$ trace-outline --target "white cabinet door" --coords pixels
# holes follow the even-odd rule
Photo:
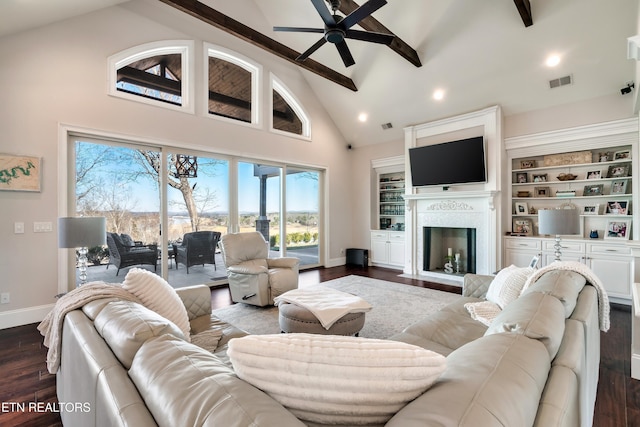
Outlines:
[[[589,259],[589,266],[595,274],[602,282],[609,296],[628,299],[631,299],[631,286],[633,274],[632,273],[633,263],[631,259],[627,258],[607,257],[603,256],[598,258],[593,257]]]
[[[405,247],[404,240],[401,241],[393,240],[389,242],[389,264],[404,267],[405,261]]]
[[[388,259],[388,246],[386,239],[382,240],[372,238],[371,242],[370,261],[373,263],[377,263],[386,264]]]
[[[511,265],[514,265],[518,267],[528,267],[531,261],[534,256],[539,256],[539,251],[526,250],[514,249],[507,249],[505,252],[505,262],[504,267],[507,267]],[[540,260],[538,266],[541,267],[542,260]]]

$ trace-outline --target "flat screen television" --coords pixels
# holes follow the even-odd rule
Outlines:
[[[410,166],[413,186],[431,186],[440,185],[445,186],[454,184],[477,183],[486,182],[486,167],[483,136],[431,145],[418,147],[409,149]]]

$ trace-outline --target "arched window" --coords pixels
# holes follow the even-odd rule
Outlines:
[[[191,83],[193,79],[192,53],[193,41],[161,41],[134,47],[109,57],[109,94],[115,96],[151,104],[193,113],[193,88]]]
[[[311,136],[311,128],[308,116],[303,109],[301,105],[284,84],[278,79],[271,74],[272,100],[272,111],[271,130],[277,132],[283,132],[289,134],[293,134],[309,140]]]
[[[207,70],[205,74],[207,79],[206,110],[210,116],[238,121],[258,126],[259,122],[259,97],[260,65],[237,53],[217,46],[205,44]]]

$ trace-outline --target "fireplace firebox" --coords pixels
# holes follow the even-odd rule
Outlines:
[[[463,275],[467,273],[476,273],[476,228],[444,227],[423,227],[423,270],[435,272],[448,273],[455,275]],[[452,271],[448,271],[445,265],[448,259],[452,265]],[[456,257],[459,258],[459,264],[455,262]]]

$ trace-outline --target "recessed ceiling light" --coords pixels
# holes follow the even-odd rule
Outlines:
[[[546,66],[549,67],[553,67],[557,66],[560,62],[561,60],[560,56],[556,54],[551,54],[553,55],[548,56],[545,62]]]
[[[445,94],[444,90],[440,89],[438,89],[433,92],[433,99],[437,100],[441,100],[443,99]]]
[[[366,122],[368,118],[368,115],[365,113],[360,113],[358,117],[358,120],[361,122]]]

